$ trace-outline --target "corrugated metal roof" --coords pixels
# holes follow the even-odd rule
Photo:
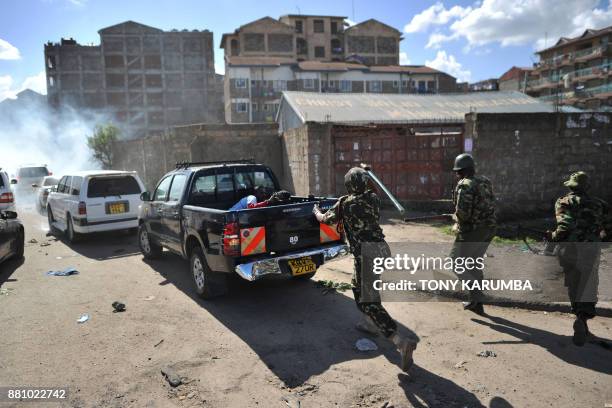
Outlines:
[[[441,121],[463,123],[466,115],[472,111],[492,113],[523,113],[554,112],[553,106],[516,91],[502,92],[477,92],[461,94],[436,94],[432,95],[414,94],[397,95],[389,94],[376,94],[316,93],[284,91],[278,115],[282,115],[285,108],[290,107],[302,122],[328,122],[353,124],[366,123],[404,123],[434,121]],[[277,121],[283,119],[277,116]]]

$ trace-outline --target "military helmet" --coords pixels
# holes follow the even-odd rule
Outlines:
[[[455,158],[453,171],[457,171],[470,168],[475,168],[475,163],[473,157],[468,153],[464,153],[460,154]]]
[[[366,171],[362,168],[358,167],[352,167],[346,174],[344,180],[346,189],[350,193],[355,193],[359,194],[365,192],[367,187],[368,176]]]
[[[576,189],[585,190],[589,188],[589,181],[588,176],[584,171],[579,171],[570,175],[569,179],[564,182],[563,184],[571,189]]]

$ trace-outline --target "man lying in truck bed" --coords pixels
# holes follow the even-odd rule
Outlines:
[[[321,208],[331,208],[338,199],[292,196],[266,207],[229,211],[231,207],[242,198],[255,193],[255,186],[260,186],[270,193],[281,190],[279,184],[271,169],[264,165],[238,161],[234,162],[183,163],[163,177],[152,194],[143,192],[139,220],[139,246],[146,259],[158,257],[165,248],[189,260],[196,291],[203,299],[226,293],[228,274],[236,273],[246,280],[253,281],[268,275],[285,275],[303,279],[311,278],[319,267],[328,260],[347,253],[348,249],[336,227],[319,223],[312,214],[313,204],[318,203]]]

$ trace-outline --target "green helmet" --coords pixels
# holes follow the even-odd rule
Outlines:
[[[357,167],[352,167],[346,174],[344,179],[346,188],[349,193],[353,193],[358,194],[365,192],[367,187],[367,183],[368,177],[367,172],[363,168]]]
[[[470,168],[475,168],[475,163],[473,158],[470,154],[466,153],[461,153],[463,154],[460,154],[455,158],[453,171],[457,171]]]
[[[589,187],[589,181],[588,176],[584,171],[579,171],[570,175],[569,179],[563,183],[567,187],[574,190],[587,190]]]

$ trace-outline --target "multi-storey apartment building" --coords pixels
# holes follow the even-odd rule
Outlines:
[[[72,39],[45,44],[45,53],[48,100],[52,107],[68,105],[81,110],[85,109],[104,114],[121,126],[127,137],[136,137],[160,132],[172,125],[199,122],[217,122],[223,120],[222,81],[214,74],[213,33],[207,30],[202,31],[174,30],[168,32],[131,21],[100,29],[100,45],[81,45]]]
[[[277,20],[265,17],[242,26],[233,32],[222,36],[221,45],[225,52],[225,76],[224,89],[226,122],[233,123],[273,121],[283,90],[293,90],[319,92],[422,93],[456,92],[456,80],[452,76],[425,66],[398,66],[401,33],[394,28],[373,19],[348,27],[344,17],[326,16],[286,15]]]
[[[558,104],[566,104],[589,109],[612,109],[612,26],[598,30],[588,29],[580,36],[573,38],[562,38],[553,46],[537,52],[540,59],[533,69],[525,91],[530,95]]]
[[[499,77],[498,82],[498,86],[500,91],[514,91],[525,92],[527,85],[528,81],[532,79],[532,75],[533,67],[518,67],[514,66]]]

